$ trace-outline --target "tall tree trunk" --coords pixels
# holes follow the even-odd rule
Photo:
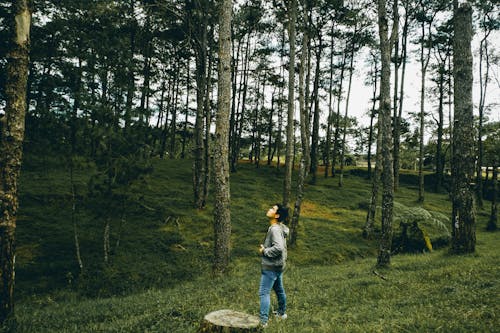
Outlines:
[[[476,243],[475,224],[475,208],[471,186],[474,175],[474,164],[475,160],[473,118],[472,87],[473,82],[471,42],[472,38],[472,9],[470,3],[466,2],[455,8],[454,15],[454,38],[453,42],[454,58],[454,116],[454,144],[452,172],[453,183],[452,192],[452,235],[451,252],[457,254],[474,252]]]
[[[371,197],[366,219],[365,225],[363,231],[363,237],[367,239],[372,239],[373,235],[376,213],[376,209],[380,184],[380,180],[382,171],[382,133],[380,129],[381,121],[380,123],[380,116],[377,124],[377,129],[376,152],[376,161],[374,173],[372,180],[372,188]]]
[[[439,92],[438,115],[437,141],[436,154],[436,174],[435,191],[438,192],[441,190],[443,183],[444,163],[443,148],[442,150],[443,142],[444,113],[444,83],[445,85],[444,77],[445,65],[446,59],[445,57],[444,62],[442,60],[439,65],[439,77],[438,88]]]
[[[206,85],[206,89],[204,105],[205,125],[205,129],[204,152],[205,154],[204,159],[205,167],[203,195],[203,199],[205,202],[209,194],[210,180],[212,169],[213,155],[210,130],[211,126],[212,117],[210,101],[211,100],[212,84],[212,80],[211,76],[212,70],[213,54],[212,56],[213,50],[212,44],[213,38],[213,30],[211,30],[210,41],[210,46],[208,54],[208,65]]]
[[[335,168],[338,154],[339,146],[340,124],[340,106],[342,98],[343,85],[345,69],[346,55],[345,51],[343,56],[340,70],[339,89],[337,103],[337,108],[336,119],[334,139],[333,151],[332,160],[332,177],[334,177],[336,173]]]
[[[390,91],[390,64],[391,44],[388,38],[388,21],[385,0],[378,0],[378,20],[381,56],[381,64],[380,107],[379,118],[382,135],[382,180],[383,189],[382,200],[382,223],[380,244],[377,262],[377,266],[382,267],[386,267],[390,265],[390,261],[392,240],[392,235],[394,184],[393,165],[391,148],[392,144],[391,112]],[[397,28],[397,22],[393,22],[393,27]]]
[[[133,102],[135,91],[135,66],[134,62],[136,33],[137,33],[137,23],[135,17],[135,0],[130,0],[130,17],[134,18],[131,19],[130,34],[130,50],[128,56],[129,58],[127,64],[127,91],[125,107],[124,124],[124,129],[126,133],[130,126],[132,119],[132,112]]]
[[[334,54],[334,25],[332,26],[330,46],[331,50],[330,55],[330,63],[329,92],[328,90],[329,98],[328,109],[327,128],[325,150],[325,170],[324,175],[326,179],[329,173],[330,165],[331,136],[333,119],[333,76],[334,68],[333,64]]]
[[[214,224],[215,243],[214,246],[214,261],[213,270],[215,274],[221,274],[225,272],[229,264],[230,250],[231,223],[230,212],[230,192],[228,148],[229,148],[229,123],[231,104],[231,26],[232,4],[232,0],[223,0],[221,8],[219,38],[218,99],[218,106],[216,124],[216,130],[214,146],[214,191],[215,195]]]
[[[373,78],[373,85],[372,106],[370,116],[370,123],[368,143],[368,174],[370,179],[372,178],[371,169],[372,169],[371,164],[371,154],[373,138],[373,132],[374,120],[377,112],[376,108],[377,94],[377,86],[379,70],[378,67],[378,60],[375,55],[373,61],[374,61]],[[378,138],[380,131],[377,124],[377,139],[376,146],[377,152],[380,146]],[[376,153],[376,160],[380,154]],[[379,165],[379,171],[380,169],[380,162]]]
[[[204,136],[204,109],[206,82],[206,76],[207,44],[207,17],[203,18],[199,28],[200,34],[196,50],[196,93],[197,105],[195,125],[195,142],[194,153],[193,174],[194,196],[195,207],[198,209],[204,208],[206,203],[204,198],[205,180],[205,174],[207,171],[205,168]]]
[[[424,202],[424,176],[423,172],[424,162],[424,140],[425,118],[425,81],[428,64],[429,64],[431,47],[428,48],[428,52],[424,57],[425,41],[425,22],[421,22],[421,47],[420,52],[421,74],[420,108],[419,118],[420,122],[419,131],[419,166],[418,170],[419,176],[419,187],[418,202]],[[429,30],[428,37],[430,38],[431,35],[430,32],[432,21],[429,24]]]
[[[256,149],[257,145],[256,140],[258,123],[259,105],[260,100],[259,96],[260,88],[260,71],[257,75],[255,86],[256,86],[256,98],[255,96],[256,103],[255,107],[253,110],[253,114],[251,117],[252,128],[251,141],[251,148],[249,154],[249,159],[251,163],[254,161],[254,156],[256,157],[257,156]]]
[[[353,41],[351,48],[350,56],[349,75],[348,87],[346,99],[345,110],[343,125],[343,136],[342,141],[340,163],[339,187],[343,187],[343,177],[345,162],[346,138],[347,131],[348,113],[350,96],[352,83],[352,78],[354,70],[353,68],[354,54],[355,45]],[[356,35],[357,26],[353,34]]]
[[[186,105],[184,125],[182,141],[181,158],[184,159],[185,157],[185,153],[187,137],[187,128],[189,112],[189,108],[190,86],[190,59],[188,56],[186,67],[187,74],[186,85]]]
[[[307,63],[307,34],[304,34],[302,42],[302,46],[300,58],[299,79],[299,101],[300,123],[300,127],[302,151],[299,167],[299,174],[297,188],[297,194],[291,223],[290,234],[290,245],[292,246],[296,244],[301,207],[304,194],[304,186],[307,176],[309,168],[309,159],[310,155],[309,150],[309,137],[307,128],[308,124],[308,114],[304,96],[304,74]]]
[[[234,131],[236,119],[236,111],[237,113],[236,102],[237,96],[236,91],[238,74],[239,62],[240,51],[243,38],[240,38],[237,43],[236,52],[234,46],[234,39],[232,42],[232,53],[233,51],[232,60],[231,70],[232,90],[232,96],[231,109],[229,131],[229,150],[230,154],[229,158],[231,163],[231,153],[234,149],[235,141],[236,131]]]
[[[476,200],[479,208],[483,208],[483,181],[482,177],[483,155],[484,151],[482,138],[483,132],[484,112],[486,96],[487,86],[489,79],[489,71],[488,46],[488,37],[491,30],[486,30],[485,35],[481,41],[479,53],[480,57],[479,62],[479,75],[480,89],[479,112],[478,135],[477,153],[478,159],[476,165]],[[483,68],[484,58],[486,58],[486,71],[483,78]]]
[[[20,175],[22,160],[22,146],[24,138],[25,122],[25,117],[27,106],[26,100],[29,63],[31,12],[29,0],[17,0],[12,2],[12,16],[10,22],[10,31],[9,48],[6,55],[7,63],[7,73],[5,85],[5,92],[6,102],[4,123],[1,127],[0,140],[0,202],[3,202],[0,206],[0,325],[14,314],[15,251],[15,233],[19,203],[18,198],[18,180]]]
[[[321,55],[323,47],[322,42],[322,36],[320,30],[318,33],[318,45],[316,53],[316,64],[314,85],[313,89],[314,99],[314,105],[313,126],[311,146],[311,164],[310,168],[311,178],[311,184],[316,184],[317,176],[318,161],[319,131],[319,120],[320,116],[319,97],[319,83],[321,75],[321,69],[320,65],[321,61]]]
[[[238,105],[236,108],[236,119],[234,129],[235,132],[234,137],[233,149],[231,153],[231,171],[236,173],[236,167],[239,157],[243,127],[244,123],[246,107],[246,99],[248,86],[250,55],[250,49],[251,47],[250,42],[251,38],[250,34],[248,34],[246,46],[244,63],[244,67],[243,71],[241,75],[240,84],[238,94]],[[239,108],[241,103],[241,111],[238,113]],[[240,94],[243,96],[240,99]]]
[[[177,118],[177,113],[179,96],[180,76],[180,60],[179,58],[176,68],[177,68],[174,80],[175,92],[174,91],[173,101],[172,114],[170,126],[171,127],[170,132],[170,148],[169,150],[171,159],[175,158],[176,154],[176,140]]]
[[[283,195],[283,206],[288,208],[291,194],[292,172],[292,165],[294,142],[294,106],[295,100],[294,96],[295,80],[295,52],[296,30],[295,26],[296,18],[297,0],[292,0],[289,9],[289,20],[288,25],[290,54],[289,57],[289,63],[288,102],[287,133],[286,157],[285,162],[285,171]]]
[[[399,25],[397,29],[393,30],[395,34],[394,39],[394,74],[393,97],[393,129],[394,133],[393,138],[393,156],[395,156],[395,151],[396,147],[399,143],[399,138],[400,137],[396,138],[396,128],[400,129],[400,120],[398,110],[398,91],[399,69],[400,65],[399,54]],[[399,22],[399,13],[398,2],[394,0],[393,5],[393,22]],[[393,161],[394,175],[399,174],[399,170],[395,170],[397,166],[399,168],[399,164],[396,166],[396,161],[394,158]],[[398,186],[395,181],[394,191],[397,191]]]
[[[274,108],[275,104],[275,100],[276,86],[271,96],[271,107],[269,115],[267,127],[268,133],[267,132],[268,138],[268,145],[267,150],[268,148],[267,161],[267,165],[270,166],[272,161],[272,142],[273,124]]]
[[[410,15],[408,7],[409,1],[404,1],[405,11],[405,18],[404,25],[402,31],[402,54],[401,59],[402,65],[401,76],[401,80],[399,92],[399,103],[397,120],[394,126],[394,145],[393,149],[394,163],[394,188],[396,192],[399,187],[400,160],[399,155],[400,155],[401,125],[402,114],[403,110],[404,90],[405,76],[406,72],[407,56],[407,44],[409,24],[409,15]]]

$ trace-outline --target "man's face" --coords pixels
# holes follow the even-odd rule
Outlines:
[[[275,205],[273,206],[267,211],[266,216],[269,218],[277,218],[277,214],[279,216],[277,213],[278,207],[279,206]]]

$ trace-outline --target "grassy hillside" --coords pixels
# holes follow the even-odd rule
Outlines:
[[[238,172],[231,175],[232,243],[232,269],[228,277],[220,280],[210,278],[210,260],[212,253],[212,204],[202,211],[191,209],[191,161],[154,161],[154,172],[132,185],[132,198],[127,205],[116,211],[116,217],[111,222],[111,242],[114,249],[108,266],[102,263],[102,239],[104,222],[86,197],[90,166],[81,167],[75,175],[78,202],[76,214],[85,270],[79,277],[74,251],[69,172],[53,164],[44,168],[28,168],[24,170],[21,186],[21,209],[18,229],[17,304],[18,332],[193,332],[205,313],[212,310],[230,308],[256,314],[258,306],[259,259],[256,250],[267,229],[265,212],[269,205],[280,200],[283,180],[273,168],[242,165]],[[318,185],[307,187],[297,247],[290,249],[289,268],[284,278],[289,300],[289,320],[284,323],[271,322],[269,332],[420,332],[424,331],[489,332],[498,327],[499,255],[495,248],[499,235],[483,233],[487,212],[479,212],[477,255],[457,257],[448,256],[445,249],[424,254],[394,256],[391,270],[378,272],[385,280],[373,273],[378,242],[364,240],[361,235],[371,185],[363,178],[347,173],[344,187],[338,188],[337,179],[319,179]],[[427,213],[449,215],[449,202],[446,196],[428,193],[423,207]],[[416,189],[403,186],[396,196],[398,209],[411,211],[416,204]],[[401,219],[408,219],[408,214],[400,214]],[[429,229],[431,240],[436,233]]]

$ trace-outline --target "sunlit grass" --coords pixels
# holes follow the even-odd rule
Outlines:
[[[126,219],[120,247],[114,254],[108,268],[93,275],[79,277],[74,255],[73,232],[70,215],[70,197],[69,174],[66,170],[50,169],[45,171],[25,170],[21,184],[21,209],[17,233],[18,245],[17,315],[19,332],[195,332],[203,316],[209,311],[226,308],[257,314],[260,261],[256,251],[268,227],[265,213],[269,206],[281,200],[284,169],[278,173],[272,167],[243,164],[231,176],[232,255],[229,276],[214,280],[209,272],[213,248],[213,205],[211,196],[205,210],[192,209],[191,160],[156,160],[153,174],[132,187],[138,203],[126,208]],[[488,215],[485,211],[478,211],[477,254],[465,256],[448,256],[446,248],[426,254],[393,256],[391,269],[378,272],[385,280],[373,273],[378,246],[377,240],[364,240],[361,235],[372,184],[366,179],[346,172],[343,187],[339,187],[337,178],[318,177],[317,185],[306,185],[296,245],[289,248],[289,266],[284,278],[289,300],[289,320],[285,322],[271,321],[269,332],[493,332],[499,325],[498,283],[500,276],[496,246],[498,235],[483,232]],[[84,206],[77,209],[84,263],[91,268],[102,261],[102,222]],[[449,216],[450,202],[447,195],[428,192],[422,208]],[[417,207],[417,191],[403,183],[395,196],[395,201],[407,207]],[[88,170],[80,169],[75,176],[78,194],[84,196]],[[114,220],[111,237],[116,237],[117,225]],[[380,210],[377,210],[376,227],[380,225]]]

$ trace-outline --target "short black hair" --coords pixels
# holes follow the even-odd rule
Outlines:
[[[288,207],[285,207],[278,203],[275,204],[278,208],[276,212],[279,216],[278,218],[278,222],[282,222],[287,221],[289,213],[288,212]]]

